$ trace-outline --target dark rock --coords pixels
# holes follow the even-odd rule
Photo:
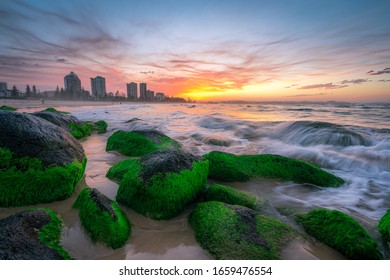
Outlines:
[[[71,124],[75,124],[80,126],[84,123],[72,115],[61,114],[50,112],[37,112],[32,114],[33,115],[44,119],[58,126],[63,128],[68,131],[70,131],[69,125]]]
[[[0,220],[0,259],[6,260],[35,260],[39,259],[48,260],[54,260],[63,259],[63,257],[55,250],[42,243],[39,239],[38,232],[52,220],[50,216],[46,211],[40,210],[29,212],[23,212]]]
[[[141,119],[137,118],[133,118],[129,120],[124,123],[130,123],[138,121],[141,121]]]
[[[115,222],[116,221],[118,220],[118,217],[114,210],[112,206],[112,201],[107,197],[101,193],[96,189],[93,188],[90,193],[90,197],[102,211],[108,212]]]
[[[139,175],[143,182],[146,182],[156,174],[159,173],[168,173],[172,172],[174,173],[178,173],[186,169],[192,169],[192,163],[204,160],[203,158],[180,150],[167,150],[165,151],[156,151],[146,155],[142,158],[141,165],[142,168]]]
[[[80,143],[69,134],[66,130],[43,119],[30,114],[4,111],[0,111],[0,147],[4,147],[8,148],[15,154],[20,157],[26,156],[40,158],[45,165],[61,165],[71,163],[75,161],[82,162],[84,157],[84,150]]]

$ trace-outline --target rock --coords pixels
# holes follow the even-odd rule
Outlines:
[[[90,236],[93,242],[101,242],[114,249],[122,247],[128,239],[131,232],[131,226],[127,218],[115,201],[113,201],[108,198],[95,189],[84,188],[81,192],[77,200],[74,205],[75,208],[79,208],[80,210],[79,214],[81,222],[83,226]]]
[[[133,118],[124,122],[126,123],[130,123],[138,121],[141,121],[141,119],[137,118]]]
[[[0,164],[0,207],[11,207],[50,202],[67,198],[73,193],[75,186],[83,176],[86,163],[84,151],[80,143],[76,140],[65,130],[47,121],[29,114],[0,111]]]
[[[227,186],[216,184],[211,185],[204,193],[203,197],[205,201],[218,201],[223,202],[228,204],[245,206],[254,210],[260,210],[265,205],[266,201],[262,198],[256,196],[249,193],[243,192]]]
[[[17,109],[13,107],[4,105],[0,107],[0,110],[9,111],[17,111]]]
[[[219,136],[214,135],[212,136],[207,137],[204,139],[204,143],[207,144],[211,145],[220,146],[229,147],[232,143],[232,141]]]
[[[197,204],[190,216],[189,221],[195,232],[196,240],[217,259],[279,259],[282,247],[291,241],[301,238],[299,233],[285,224],[275,219],[264,216],[253,210],[242,206],[230,205],[215,201],[211,201]]]
[[[0,220],[0,259],[5,260],[49,260],[70,259],[68,253],[62,249],[59,243],[61,235],[62,223],[52,210],[46,209],[38,209],[33,211],[27,211],[16,214]]]
[[[153,130],[140,130],[127,132],[119,130],[109,137],[107,142],[106,149],[108,151],[115,150],[122,154],[136,157],[143,156],[151,152],[158,150],[164,150],[180,148],[180,144],[159,131]]]
[[[297,121],[295,122],[288,122],[281,124],[275,128],[275,131],[271,133],[272,137],[276,138],[288,143],[298,144],[304,146],[322,145],[345,146],[362,145],[366,146],[370,145],[371,141],[369,138],[340,125],[326,122],[312,121]]]
[[[63,111],[59,111],[54,108],[50,107],[48,108],[46,108],[46,109],[39,112],[43,112],[55,113],[59,114],[70,114],[70,112]]]
[[[390,208],[384,216],[383,216],[379,222],[378,229],[382,236],[383,240],[387,241],[385,242],[390,242]]]
[[[128,169],[120,183],[117,195],[117,201],[125,205],[146,216],[156,219],[168,219],[174,217],[180,213],[188,203],[192,202],[204,188],[206,183],[208,170],[208,161],[180,150],[168,150],[164,151],[155,151],[139,159],[132,159],[127,161]]]
[[[92,131],[96,130],[98,133],[102,133],[106,132],[107,126],[108,126],[106,122],[102,120],[96,122],[92,122],[88,121],[84,122],[80,120],[73,116],[68,115],[49,111],[42,111],[40,112],[33,113],[33,115],[44,119],[68,131],[71,135],[77,139],[81,139],[82,138],[90,135]]]
[[[259,155],[235,155],[227,153],[213,151],[202,156],[210,161],[209,177],[222,181],[247,181],[255,177],[264,177],[279,178],[300,183],[309,183],[320,186],[329,187],[337,187],[344,183],[342,179],[334,175],[329,173],[314,165],[303,161],[276,155],[265,154]]]
[[[379,250],[376,242],[356,221],[346,214],[336,210],[316,209],[304,214],[298,215],[296,219],[303,227],[307,233],[327,245],[334,248],[344,255],[348,259],[359,259],[363,260],[376,259],[383,259],[382,255]]]

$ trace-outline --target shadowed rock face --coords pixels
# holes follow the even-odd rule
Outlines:
[[[143,182],[147,182],[152,176],[158,173],[169,173],[171,172],[176,173],[180,173],[180,171],[187,169],[192,169],[193,162],[201,161],[205,159],[180,150],[167,150],[165,151],[159,151],[153,152],[145,156],[141,160],[141,170],[139,176]]]
[[[80,143],[75,139],[65,130],[41,118],[29,114],[4,111],[0,111],[0,146],[8,148],[15,154],[20,157],[26,156],[40,158],[45,166],[52,165],[61,165],[71,163],[76,160],[82,163],[84,156],[84,151]]]
[[[82,125],[84,123],[83,122],[73,116],[62,114],[50,112],[37,112],[32,114],[33,115],[46,120],[70,132],[69,125],[70,124]]]
[[[118,220],[118,217],[114,210],[112,206],[112,201],[107,197],[101,193],[96,189],[92,189],[90,195],[90,197],[102,211],[105,211],[109,213],[112,218],[116,221]]]
[[[23,212],[0,220],[0,259],[6,260],[34,260],[38,259],[49,260],[54,260],[63,259],[63,257],[55,250],[47,246],[39,241],[38,232],[52,220],[50,216],[46,211],[39,210],[31,212]]]

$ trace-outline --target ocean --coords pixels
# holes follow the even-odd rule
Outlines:
[[[203,103],[169,104],[149,103],[125,103],[109,106],[63,106],[56,109],[70,112],[81,120],[105,120],[109,126],[106,134],[95,134],[81,141],[88,159],[85,180],[79,184],[74,195],[68,200],[42,205],[53,209],[63,216],[65,228],[62,238],[62,245],[73,257],[81,259],[210,259],[210,255],[198,245],[187,222],[187,217],[191,210],[191,204],[181,216],[168,221],[155,221],[144,217],[129,209],[125,210],[133,225],[132,236],[124,248],[112,250],[98,244],[92,244],[81,228],[77,210],[70,208],[81,188],[86,185],[97,189],[114,200],[118,185],[105,177],[106,172],[115,162],[127,158],[117,153],[105,151],[105,144],[109,136],[117,130],[156,129],[181,143],[184,149],[198,155],[202,155],[211,151],[221,151],[237,154],[277,154],[307,161],[316,165],[344,179],[346,183],[338,188],[324,188],[306,184],[300,184],[274,179],[256,179],[243,183],[224,183],[266,198],[275,208],[284,207],[292,208],[302,212],[317,208],[338,209],[354,217],[377,239],[379,238],[375,229],[379,220],[390,207],[390,104],[310,103],[263,103],[241,104],[220,103],[210,104]],[[303,258],[337,259],[343,257],[323,243],[307,247],[293,246],[285,251],[282,257],[286,259]],[[15,212],[21,208],[11,208],[2,212],[1,216]],[[23,110],[29,112],[40,110],[39,108]]]

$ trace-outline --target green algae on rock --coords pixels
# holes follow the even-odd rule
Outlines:
[[[390,242],[390,208],[384,216],[383,216],[379,222],[378,229],[382,236],[383,240],[387,241],[385,242]]]
[[[86,164],[86,158],[81,162],[74,161],[73,163],[66,164],[62,166],[51,166],[45,167],[40,159],[29,157],[16,158],[8,148],[0,148],[0,207],[12,207],[37,204],[66,199],[73,193],[75,186],[83,176]]]
[[[314,165],[303,161],[276,155],[267,154],[255,155],[236,155],[214,151],[202,156],[210,161],[209,177],[222,181],[247,181],[252,178],[257,177],[264,177],[279,178],[300,183],[309,183],[320,186],[329,187],[337,187],[344,183],[342,179],[334,175],[329,173]]]
[[[143,156],[151,152],[158,150],[162,150],[175,149],[180,148],[180,144],[174,140],[162,133],[154,130],[142,131],[133,131],[127,132],[120,130],[110,136],[107,141],[106,151],[115,150],[124,155],[138,157]]]
[[[135,158],[131,158],[119,162],[113,165],[108,171],[106,175],[106,177],[119,183],[123,178],[123,177],[129,170],[133,168],[133,165],[137,164],[137,160]]]
[[[205,187],[207,178],[208,168],[208,161],[204,159],[185,152],[180,150],[168,150],[164,151],[155,151],[139,159],[129,159],[126,163],[128,166],[128,170],[121,180],[117,195],[117,201],[125,205],[146,216],[156,219],[169,219],[178,215],[188,203],[192,202]]]
[[[80,193],[74,205],[75,208],[79,208],[79,214],[81,222],[91,238],[93,242],[101,242],[114,249],[122,247],[128,239],[131,233],[131,225],[126,216],[115,201],[112,201],[95,189],[84,188]]]
[[[52,210],[44,208],[45,209],[33,209],[16,214],[0,220],[0,259],[33,260],[40,259],[45,260],[72,259],[69,255],[60,245],[60,240],[62,228],[62,221]]]
[[[105,121],[101,120],[100,121],[94,122],[87,121],[82,123],[83,124],[69,124],[70,132],[75,139],[80,139],[90,135],[93,131],[97,131],[99,135],[100,134],[105,133],[108,126],[108,125]]]
[[[17,111],[17,109],[13,107],[4,105],[0,107],[0,110],[9,111]]]
[[[300,237],[299,233],[285,224],[275,219],[261,215],[251,209],[242,206],[230,205],[220,202],[214,201],[198,203],[190,216],[189,221],[195,232],[196,240],[217,259],[280,259],[280,254],[284,245],[291,241]]]
[[[382,255],[379,250],[376,242],[366,231],[363,227],[347,214],[336,210],[316,209],[304,214],[298,215],[296,219],[303,227],[307,233],[322,242],[344,254],[347,259],[360,259],[364,260],[373,259],[382,259]]]
[[[203,198],[204,196],[205,201],[218,201],[223,202],[228,204],[245,206],[254,210],[260,210],[264,206],[265,200],[252,194],[240,191],[231,187],[226,186],[217,184],[214,184],[208,188],[205,192]]]
[[[63,111],[59,111],[54,108],[50,107],[48,108],[46,108],[46,109],[39,112],[48,112],[62,114],[70,114],[70,112]]]

